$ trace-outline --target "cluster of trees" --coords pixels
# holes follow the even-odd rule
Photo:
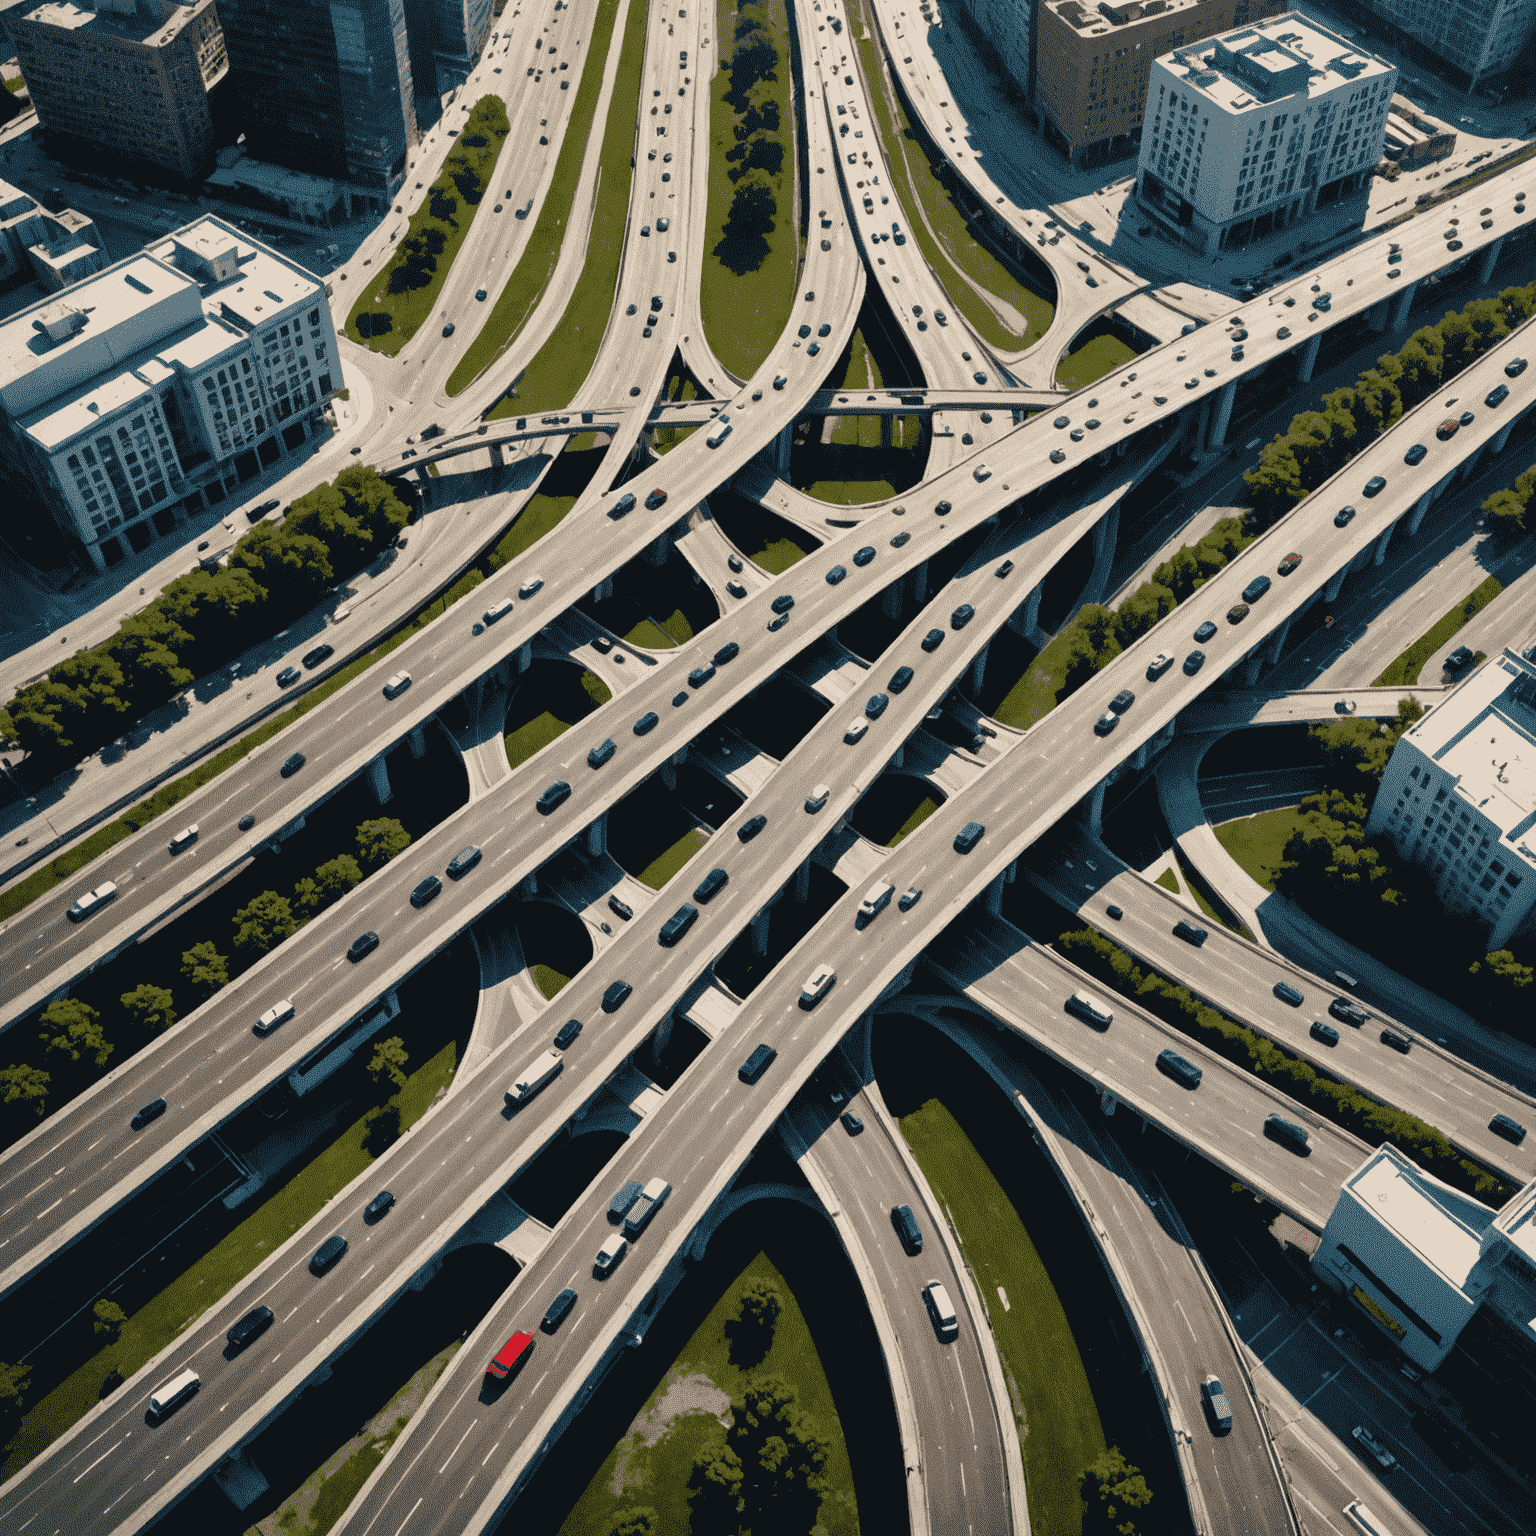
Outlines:
[[[1431,1173],[1497,1209],[1514,1191],[1486,1169],[1459,1155],[1442,1132],[1413,1115],[1381,1104],[1351,1085],[1336,1081],[1256,1032],[1231,1020],[1184,988],[1153,971],[1143,971],[1129,954],[1090,928],[1061,934],[1055,947],[1071,962],[1161,1020],[1189,1034],[1231,1063],[1275,1083],[1281,1090],[1375,1147],[1388,1140]]]
[[[1536,283],[1506,289],[1495,299],[1475,299],[1459,312],[1448,312],[1442,321],[1416,331],[1398,352],[1381,356],[1355,383],[1324,395],[1320,409],[1302,412],[1262,450],[1258,466],[1245,475],[1258,527],[1266,527],[1297,504],[1412,408],[1439,391],[1443,385],[1536,312]]]
[[[1118,1446],[1110,1446],[1078,1475],[1079,1490],[1085,1506],[1081,1530],[1083,1536],[1139,1536],[1139,1529],[1130,1514],[1146,1507],[1154,1497],[1139,1469],[1128,1462]]]
[[[727,1322],[725,1331],[730,1346],[733,1363],[742,1368],[750,1368],[761,1364],[771,1348],[778,1320],[783,1308],[783,1297],[771,1281],[758,1276],[744,1286],[740,1296],[740,1308],[736,1317]]]
[[[723,99],[737,111],[739,119],[734,128],[735,144],[724,155],[731,167],[727,174],[737,188],[720,239],[712,254],[738,276],[757,269],[770,253],[767,238],[776,228],[775,180],[782,170],[785,150],[778,136],[781,126],[779,104],[760,87],[778,81],[779,54],[766,32],[759,8],[763,0],[743,0],[735,30],[735,48],[728,67],[730,86]]]
[[[407,847],[412,837],[399,820],[385,817],[366,820],[355,828],[356,855],[344,854],[326,862],[297,883],[292,899],[268,889],[233,914],[233,950],[245,963],[252,963]],[[50,1002],[40,1013],[40,1058],[0,1068],[0,1102],[11,1132],[31,1118],[44,1116],[56,1074],[62,1074],[71,1096],[106,1071],[116,1048],[97,1009],[81,999],[67,997]],[[123,1016],[135,1038],[141,1041],[169,1029],[180,1015],[171,988],[144,982],[119,996]],[[230,981],[230,960],[212,940],[203,940],[181,953],[180,970],[184,996],[190,994],[196,1008]],[[399,1036],[379,1043],[369,1070],[377,1086],[389,1080],[397,1088],[404,1087],[407,1056]]]
[[[799,1405],[793,1387],[775,1375],[750,1377],[741,1397],[732,1401],[733,1422],[724,1440],[705,1449],[696,1457],[689,1478],[690,1530],[715,1536],[737,1536],[741,1533],[808,1532],[816,1525],[821,1501],[828,1487],[825,1474],[831,1443]]]
[[[1184,545],[1156,568],[1150,581],[1145,582],[1113,609],[1101,604],[1084,604],[1064,631],[1067,654],[1064,682],[1057,695],[1058,703],[1072,694],[1125,649],[1139,639],[1252,541],[1241,518],[1222,519],[1195,546]]]
[[[1536,464],[1521,474],[1511,487],[1494,492],[1482,505],[1488,529],[1500,543],[1511,543],[1523,536],[1527,529],[1525,512],[1536,485]]]
[[[331,582],[358,569],[395,538],[408,521],[408,509],[385,480],[371,467],[356,465],[292,503],[282,524],[263,522],[238,540],[227,565],[178,576],[145,609],[123,621],[116,635],[53,666],[46,677],[19,690],[0,717],[0,740],[19,747],[51,773],[90,755],[175,694],[313,606]]]

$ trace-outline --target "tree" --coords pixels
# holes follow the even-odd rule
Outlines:
[[[1145,634],[1177,605],[1174,594],[1169,588],[1154,582],[1144,583],[1122,602],[1115,614],[1115,636],[1122,649],[1128,647]]]
[[[78,999],[64,998],[51,1003],[42,1011],[41,1018],[44,1027],[39,1037],[48,1052],[62,1052],[77,1064],[83,1055],[91,1055],[97,1068],[105,1068],[114,1048],[106,1039],[100,1024],[98,1011]]]
[[[0,1362],[0,1443],[9,1442],[26,1406],[26,1394],[30,1387],[30,1366],[23,1362],[12,1365]]]
[[[108,1343],[115,1343],[127,1318],[126,1313],[116,1303],[104,1298],[95,1303],[93,1331],[96,1336],[105,1335]]]
[[[229,977],[227,957],[219,953],[213,941],[202,941],[183,953],[181,959],[181,976],[195,988],[202,999],[206,1000],[228,983]]]
[[[812,1419],[799,1408],[793,1389],[781,1378],[769,1375],[750,1378],[741,1397],[732,1401],[733,1423],[729,1435],[742,1469],[742,1524],[754,1531],[808,1531],[814,1523],[826,1485],[824,1474],[831,1443],[820,1433]]]
[[[772,1344],[777,1321],[783,1309],[783,1299],[777,1288],[767,1279],[757,1276],[743,1287],[740,1297],[740,1311],[726,1325],[731,1344],[733,1362],[743,1367],[755,1366],[765,1358]]]
[[[356,832],[358,855],[364,868],[370,872],[379,868],[405,850],[413,839],[398,819],[385,817],[368,820],[358,825]]]
[[[1266,526],[1288,511],[1306,496],[1310,487],[1303,483],[1302,469],[1288,434],[1281,434],[1262,448],[1258,465],[1244,475],[1259,526]]]
[[[311,607],[334,578],[328,546],[317,536],[293,531],[287,526],[263,521],[241,538],[230,558],[230,567],[247,570],[268,592],[269,601],[279,616],[293,616]]]
[[[1532,966],[1523,963],[1508,948],[1486,954],[1481,961],[1474,961],[1468,969],[1473,981],[1474,1005],[1479,1014],[1489,1018],[1530,1019],[1534,995],[1532,989],[1536,974]]]
[[[259,957],[294,933],[298,926],[288,899],[273,891],[267,889],[234,914],[234,943],[237,950],[251,958]]]
[[[378,1042],[368,1068],[375,1087],[382,1090],[386,1082],[391,1083],[396,1091],[403,1090],[407,1082],[406,1066],[409,1059],[402,1037],[396,1035]]]
[[[343,854],[318,867],[313,878],[302,879],[296,888],[295,904],[306,920],[335,902],[362,881],[363,873],[356,859],[349,855]]]
[[[174,1024],[177,1017],[173,995],[168,989],[145,983],[132,991],[121,994],[120,1001],[133,1023],[141,1029],[162,1032]]]
[[[205,675],[257,638],[257,622],[268,597],[265,589],[258,584],[248,569],[222,567],[211,573],[200,568],[174,579],[164,590],[157,606],[193,638],[180,654],[180,661],[196,675]]]
[[[690,1530],[701,1536],[731,1536],[740,1531],[744,1474],[741,1459],[728,1445],[715,1445],[696,1455],[689,1478]]]
[[[610,1524],[608,1536],[661,1536],[662,1529],[659,1515],[653,1508],[644,1506],[633,1506],[615,1513]]]
[[[1129,1514],[1147,1506],[1153,1497],[1138,1467],[1128,1463],[1117,1445],[1108,1448],[1078,1475],[1079,1490],[1087,1506],[1082,1526],[1083,1536],[1110,1536],[1137,1536],[1137,1528]]]
[[[1354,415],[1360,432],[1359,447],[1364,448],[1399,420],[1403,410],[1403,401],[1395,373],[1389,376],[1378,370],[1372,370],[1361,376],[1356,386]]]
[[[1515,488],[1504,488],[1495,492],[1484,501],[1481,508],[1491,533],[1502,542],[1512,542],[1522,536],[1526,529],[1525,515],[1527,499]]]
[[[3,1103],[17,1112],[32,1107],[39,1118],[46,1113],[46,1097],[51,1080],[49,1072],[24,1064],[13,1064],[0,1071],[0,1086],[3,1090]]]
[[[1398,352],[1397,357],[1401,370],[1398,382],[1405,409],[1410,409],[1438,391],[1444,366],[1444,341],[1437,327],[1429,326],[1416,331]]]

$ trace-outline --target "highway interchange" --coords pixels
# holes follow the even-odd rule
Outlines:
[[[844,740],[865,696],[828,683],[830,709],[672,883],[679,901],[716,864],[732,878],[676,949],[654,943],[667,895],[569,984],[555,1012],[588,1022],[560,1077],[516,1117],[502,1111],[502,1090],[531,1047],[519,1037],[491,1055],[426,1122],[135,1378],[0,1492],[0,1520],[11,1529],[130,1530],[165,1508],[283,1407],[595,1093],[846,821],[855,805],[1084,531],[1076,513],[1097,463],[1184,426],[1222,440],[1234,381],[1307,337],[1274,335],[1283,317],[1313,331],[1384,304],[1448,259],[1431,214],[1402,227],[1401,278],[1388,279],[1375,241],[1118,370],[1060,405],[1081,444],[1043,415],[982,430],[974,447],[937,432],[924,485],[826,534],[820,551],[753,591],[549,748],[452,816],[232,986],[0,1159],[0,1284],[15,1286],[574,842],[600,855],[606,812],[787,662],[892,583],[904,583],[903,629],[870,671],[869,692],[902,664],[916,674],[856,743]],[[922,902],[855,928],[861,884],[849,889],[763,981],[628,1144],[627,1158],[664,1172],[675,1188],[663,1215],[608,1282],[590,1279],[591,1257],[608,1229],[599,1201],[580,1200],[474,1334],[339,1530],[485,1530],[526,1477],[740,1170],[822,1061],[926,951],[1094,786],[1159,739],[1184,707],[1269,644],[1333,577],[1419,514],[1425,492],[1506,430],[1536,390],[1529,372],[1447,445],[1432,438],[1442,401],[1427,401],[1041,724],[968,756],[973,781],[879,863],[897,887],[922,886]],[[838,155],[835,106],[870,120],[843,33],[811,34],[831,8],[795,13],[819,90],[806,88],[813,227],[793,325],[753,377],[721,401],[734,430],[716,450],[698,433],[623,485],[638,505],[615,520],[610,477],[599,477],[557,529],[393,655],[413,686],[385,705],[369,672],[186,802],[203,836],[173,859],[161,825],[121,844],[88,877],[118,881],[119,899],[84,925],[62,920],[87,875],[6,923],[5,1019],[10,1024],[218,879],[480,679],[520,667],[534,637],[774,444],[826,379],[795,327],[826,325],[825,357],[843,350],[872,281],[904,328],[927,384],[955,388],[998,367],[959,324],[917,330],[915,307],[946,303],[914,244],[887,241],[864,193],[889,185],[875,136]],[[692,153],[708,111],[697,89],[693,134],[674,133],[679,202],[668,244],[637,233],[661,185],[638,159],[616,316],[571,412],[657,397],[667,374],[703,251]],[[1440,1057],[1448,1100],[1396,1059],[1362,1047],[1330,1065],[1393,1102],[1416,1107],[1481,1158],[1523,1180],[1531,1161],[1485,1133],[1490,1091],[1521,1112],[1530,1101]],[[486,1343],[520,1325],[565,1283],[578,1285],[580,1304],[495,1409],[476,1408]],[[1260,1138],[1254,1086],[1213,1060],[1199,1095],[1183,1095],[1184,1139],[1219,1158],[1222,1127],[1240,1125],[1264,1157],[1290,1157]],[[1306,559],[1236,626],[1221,625],[1201,672],[1143,681],[1149,657],[1225,611],[1245,583],[1293,547]],[[155,1383],[191,1361],[204,1383],[165,1457],[144,1458],[143,1398]],[[1216,948],[1208,996],[1278,1034],[1291,1022],[1259,970],[1223,973]],[[1363,1148],[1317,1125],[1302,1214],[1316,1222]],[[955,1530],[957,1449],[939,1458],[911,1500],[913,1529]],[[989,1492],[986,1529],[1012,1529],[1007,1448],[995,1422],[972,1446]],[[485,850],[479,868],[419,912],[407,893],[470,841]],[[679,90],[678,38],[657,25],[647,39],[646,90]],[[229,1361],[222,1333],[257,1300],[273,1306],[279,1322],[254,1348]],[[1531,337],[1521,331],[1455,381],[1458,394],[1482,396]],[[970,1327],[953,1354],[969,1398],[999,1390]],[[1193,986],[1151,917],[1121,940]],[[332,1230],[348,1234],[353,1251],[323,1282],[307,1275],[308,1253]],[[624,331],[622,307],[662,296],[665,320],[643,344]],[[1480,187],[1498,232],[1516,221],[1517,174]],[[740,1058],[760,1039],[774,1042],[780,1057],[755,1088],[735,1080]],[[1107,738],[1091,725],[1119,686],[1135,687],[1138,705]],[[847,1209],[865,1176],[841,1148],[825,1175]],[[838,984],[813,1012],[797,1004],[804,975],[832,963]],[[299,1014],[266,1041],[248,1029],[257,1013],[287,995]],[[930,594],[928,564],[968,534],[976,549]],[[939,1444],[930,1364],[924,1365],[915,1432]],[[1146,1070],[1145,1085],[1110,1084],[1149,1115],[1167,1081]],[[685,677],[733,640],[741,652],[697,689]],[[381,1223],[364,1223],[361,1208],[386,1181],[399,1204]],[[128,1115],[159,1093],[172,1111],[135,1136]],[[538,793],[559,779],[576,791],[546,818],[533,813]],[[891,1306],[906,1337],[922,1314],[912,1284]],[[625,458],[646,424],[636,408],[615,435],[614,458]],[[660,20],[703,47],[704,22],[655,8]],[[342,952],[366,928],[385,942],[355,967]],[[961,857],[951,843],[967,820],[987,825],[980,845]],[[475,637],[471,621],[506,596],[513,612]],[[608,736],[619,746],[601,770],[588,767],[587,751]],[[1416,439],[1432,451],[1411,477],[1400,459]],[[795,599],[783,631],[765,633],[780,596]],[[612,1014],[601,996],[619,978],[634,990]],[[1335,530],[1332,515],[1345,500],[1361,505],[1353,524]],[[761,814],[765,835],[738,843],[736,829]],[[832,786],[824,809],[803,808],[816,782]],[[1387,489],[1362,503],[1361,486],[1378,472]],[[307,760],[291,779],[276,770],[296,750]],[[1332,289],[1333,311],[1311,310],[1311,293]],[[652,710],[666,723],[640,736],[633,725]],[[459,1493],[451,1503],[429,1493],[445,1477]],[[1115,1050],[1132,1022],[1117,1009]],[[1242,358],[1230,333],[1251,332]]]

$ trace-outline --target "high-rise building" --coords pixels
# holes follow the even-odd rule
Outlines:
[[[100,568],[170,530],[177,519],[217,502],[324,428],[322,410],[343,381],[324,280],[210,215],[83,279],[67,291],[0,321],[0,451],[9,472],[24,477]]]
[[[1151,61],[1163,54],[1212,35],[1280,12],[1286,0],[1128,0],[1119,4],[1090,0],[1040,0],[1035,26],[1035,55],[1032,100],[1048,134],[1061,145],[1070,162],[1100,163],[1132,152],[1140,135]]]
[[[1536,903],[1536,662],[1508,648],[1457,684],[1448,697],[1408,729],[1396,743],[1366,827],[1367,835],[1389,835],[1402,855],[1432,874],[1440,900],[1448,907],[1473,914],[1488,925],[1488,949],[1502,948]]]
[[[1469,77],[1469,89],[1475,90],[1482,80],[1511,70],[1536,27],[1536,0],[1362,0],[1366,6],[1426,46]]]
[[[1033,90],[1033,54],[1037,0],[965,0],[966,7],[986,42],[997,56],[1018,94],[1027,98]]]
[[[1291,11],[1157,58],[1150,73],[1138,169],[1140,204],[1196,248],[1209,252],[1284,227],[1328,201],[1363,186],[1381,157],[1397,69],[1297,12]]]
[[[69,208],[53,214],[20,189],[0,180],[0,285],[31,278],[49,291],[59,291],[108,264],[106,248],[90,218]]]
[[[381,212],[403,182],[409,148],[418,138],[403,0],[315,0],[314,4],[294,5],[285,0],[219,0],[247,147],[257,159],[351,183],[366,192],[373,210]]]
[[[69,135],[127,159],[145,161],[185,180],[196,180],[212,166],[215,148],[208,94],[227,74],[225,43],[215,0],[196,0],[184,5],[172,0],[96,0],[92,9],[67,0],[11,0],[0,12],[43,128]]]

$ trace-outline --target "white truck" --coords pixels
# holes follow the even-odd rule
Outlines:
[[[648,1182],[626,1216],[623,1228],[625,1237],[632,1240],[639,1236],[670,1193],[671,1185],[659,1176]]]
[[[516,1107],[526,1103],[554,1078],[562,1070],[564,1058],[561,1052],[551,1049],[544,1052],[526,1069],[517,1076],[511,1087],[506,1090],[505,1099],[510,1106]]]
[[[890,902],[895,889],[891,883],[882,881],[875,884],[867,892],[862,902],[857,915],[857,925],[861,927],[874,919]]]

